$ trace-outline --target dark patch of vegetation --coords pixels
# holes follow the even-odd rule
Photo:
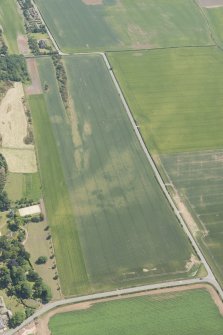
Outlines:
[[[2,192],[4,188],[6,182],[6,178],[8,170],[7,162],[6,161],[3,155],[0,152],[0,192]]]
[[[47,303],[51,300],[52,296],[50,289],[47,285],[45,285],[42,279],[32,268],[30,264],[30,255],[25,249],[21,242],[18,239],[18,238],[6,236],[0,236],[0,289],[5,289],[8,295],[17,297],[19,300],[23,301],[23,299],[37,299],[43,303]],[[27,313],[31,314],[29,310],[23,315],[15,313],[10,321],[9,326],[13,328],[19,325],[25,318]]]
[[[29,35],[28,40],[29,47],[31,51],[34,55],[39,55],[40,53],[40,52],[37,40],[32,37],[31,38]]]
[[[0,57],[0,80],[7,81],[22,82],[26,82],[30,79],[28,73],[25,59],[23,55],[6,55]]]
[[[69,99],[67,85],[67,77],[66,73],[62,60],[61,56],[58,54],[54,54],[52,57],[53,63],[55,68],[57,81],[58,81],[59,91],[63,102],[66,109],[70,108],[69,107]]]
[[[42,256],[38,257],[38,258],[35,263],[39,265],[44,264],[47,262],[48,258],[45,256]]]

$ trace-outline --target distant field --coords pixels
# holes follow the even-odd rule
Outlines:
[[[137,282],[152,281],[163,279],[190,276],[186,271],[192,251],[173,213],[163,195],[154,177],[150,167],[141,149],[105,66],[100,56],[78,57],[65,57],[65,62],[69,79],[69,89],[74,105],[72,111],[66,115],[61,103],[56,86],[54,73],[50,59],[38,60],[41,80],[49,85],[49,89],[44,95],[30,98],[34,124],[36,142],[38,150],[43,189],[48,216],[52,228],[57,260],[63,291],[67,295],[90,290],[101,290],[106,288],[130,285]],[[191,272],[197,271],[192,267]]]
[[[223,84],[222,67],[222,52],[215,48],[206,48],[204,49],[188,49],[146,52],[142,53],[114,53],[109,56],[116,75],[120,81],[138,124],[148,146],[162,171],[166,172],[170,180],[178,191],[193,215],[202,233],[196,235],[214,267],[219,279],[223,284],[222,257],[223,209],[223,139],[222,135],[223,123],[223,98],[221,92]]]
[[[0,9],[0,26],[2,26],[5,39],[10,53],[18,53],[18,51],[17,38],[19,34],[24,34],[24,28],[22,18],[18,11],[17,2],[16,0],[1,0]]]
[[[8,194],[10,199],[14,201],[25,197],[29,199],[33,199],[34,201],[38,201],[41,197],[40,182],[38,173],[28,174],[13,173],[9,173],[7,177],[7,182],[5,188]]]
[[[131,298],[109,302],[96,304],[85,310],[55,315],[49,322],[49,328],[53,335],[71,335],[75,334],[84,335],[120,334],[133,335],[137,334],[144,335],[152,334],[153,335],[168,335],[172,334],[191,335],[221,335],[223,328],[223,319],[219,312],[217,307],[211,298],[208,292],[204,290],[192,291],[141,297],[135,298]]]
[[[89,6],[80,0],[66,0],[66,6],[64,1],[54,0],[35,0],[50,30],[59,45],[63,50],[68,52],[82,50],[109,50],[149,48],[172,46],[197,45],[202,45],[213,44],[209,36],[207,27],[204,19],[194,1],[190,0],[185,1],[183,0],[139,0],[135,1],[129,0],[106,0],[100,5]]]
[[[119,80],[136,118],[148,147],[154,152],[163,153],[193,151],[205,149],[210,149],[223,148],[223,138],[222,134],[223,124],[223,116],[222,112],[223,104],[223,97],[221,93],[223,85],[222,67],[223,63],[222,54],[217,48],[191,48],[137,52],[113,53],[109,54],[113,69]]]

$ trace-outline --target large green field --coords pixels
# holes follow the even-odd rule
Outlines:
[[[76,334],[81,335],[100,335],[104,334],[129,335],[133,335],[137,334],[144,335],[150,334],[155,335],[168,335],[172,334],[191,335],[218,335],[222,334],[223,328],[223,320],[215,304],[206,290],[195,290],[186,292],[171,294],[165,294],[154,296],[147,296],[135,298],[131,298],[109,302],[96,304],[86,310],[78,311],[56,315],[49,321],[49,327],[53,335],[72,335]]]
[[[163,153],[193,151],[198,150],[223,148],[223,138],[222,134],[223,124],[223,97],[221,93],[223,85],[222,67],[223,63],[222,52],[214,47],[206,48],[189,48],[162,50],[156,50],[141,52],[110,53],[109,57],[116,75],[130,104],[148,147],[154,152]]]
[[[159,187],[136,137],[101,56],[92,55],[84,57],[80,56],[64,58],[69,80],[69,90],[73,104],[72,109],[66,114],[59,97],[53,67],[49,58],[38,60],[41,80],[49,85],[49,89],[42,95],[30,98],[43,190],[48,217],[52,229],[56,255],[63,291],[66,295],[94,290],[101,290],[112,287],[131,285],[138,283],[190,276],[186,270],[192,251],[182,230]],[[191,268],[193,274],[196,268]]]
[[[58,0],[37,0],[36,2],[51,32],[59,45],[64,51],[69,52],[81,50],[100,50],[143,49],[171,46],[200,45],[204,45],[213,44],[209,34],[207,26],[197,5],[191,0],[139,0],[135,1],[129,0],[104,0],[102,5],[86,5],[84,0],[66,0],[66,2]]]
[[[19,14],[16,0],[1,0],[0,5],[0,26],[2,26],[4,37],[6,40],[7,45],[10,53],[18,53],[18,51],[17,38],[19,34],[24,34],[24,27],[22,19],[22,16]]]
[[[222,240],[223,226],[222,206],[223,202],[222,194],[223,184],[222,159],[223,139],[222,135],[223,123],[223,100],[221,92],[223,85],[222,66],[223,62],[222,53],[219,49],[213,47],[209,48],[152,51],[137,53],[110,53],[110,59],[115,73],[118,78],[146,142],[162,172],[166,173],[168,184],[175,186],[193,215],[202,233],[196,235],[199,240],[215,270],[219,279],[223,285],[222,256],[223,238]]]

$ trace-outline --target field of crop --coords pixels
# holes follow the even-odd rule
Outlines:
[[[10,199],[14,201],[23,198],[33,199],[34,201],[38,201],[41,197],[40,182],[38,173],[28,174],[13,173],[9,173],[7,177],[7,182],[5,188],[8,194]]]
[[[222,317],[208,292],[204,290],[196,290],[184,292],[132,298],[96,304],[86,310],[60,314],[53,317],[49,323],[49,327],[53,335],[74,335],[72,334],[86,335],[117,334],[115,335],[124,334],[133,335],[137,334],[144,335],[150,334],[157,335],[168,335],[172,334],[191,335],[218,335],[222,334],[223,322]]]
[[[129,0],[104,0],[103,4],[91,6],[86,4],[84,0],[67,0],[65,6],[64,1],[54,0],[37,0],[36,2],[49,28],[60,47],[66,52],[82,50],[111,50],[149,48],[172,46],[199,45],[213,44],[209,36],[208,30],[205,21],[200,12],[198,6],[191,0],[186,1],[182,0],[139,0],[135,1]]]
[[[223,148],[223,138],[222,134],[223,124],[223,117],[222,113],[223,103],[223,97],[221,93],[223,84],[222,67],[223,62],[222,57],[222,53],[216,48],[212,47],[210,48],[190,48],[137,52],[111,53],[109,56],[113,69],[121,84],[124,92],[130,104],[148,147],[154,152],[163,153],[193,151],[197,150]]]
[[[222,262],[221,250],[223,246],[222,231],[223,215],[222,209],[223,199],[222,194],[223,184],[222,159],[223,139],[222,135],[223,119],[222,111],[223,101],[221,90],[223,83],[222,70],[222,53],[215,48],[203,48],[201,49],[190,49],[154,51],[140,53],[123,53],[111,54],[110,59],[114,70],[122,85],[136,119],[148,146],[152,151],[155,159],[160,156],[157,162],[169,177],[171,182],[176,188],[192,213],[204,235],[198,234],[200,242],[208,253],[209,258],[214,265],[220,280],[223,281]]]
[[[203,232],[202,237],[200,234],[201,242],[211,255],[212,262],[214,262],[217,272],[222,282],[223,280],[222,267],[223,269],[222,251],[223,243],[222,239],[223,229],[222,223],[223,223],[223,161],[223,149],[219,150],[182,153],[167,155],[162,155],[161,157],[164,167],[168,173],[171,183],[173,183],[180,193],[182,199],[184,199],[192,211],[197,220],[201,230]]]
[[[69,89],[74,107],[66,114],[59,97],[52,65],[50,59],[38,60],[41,80],[50,86],[43,96],[30,97],[44,194],[46,207],[53,234],[57,260],[63,292],[67,295],[91,289],[103,289],[107,287],[124,286],[139,282],[186,276],[190,275],[186,270],[192,251],[174,215],[157,184],[150,167],[142,151],[101,57],[96,55],[87,57],[68,57],[64,59],[69,77]]]
[[[210,23],[211,28],[214,34],[214,36],[217,42],[220,46],[223,46],[223,22],[222,18],[223,14],[223,7],[220,7],[218,8],[204,9]]]
[[[17,38],[19,34],[24,34],[24,28],[22,18],[18,13],[17,1],[15,0],[1,0],[0,11],[0,26],[2,26],[7,45],[9,49],[9,52],[14,53],[18,53],[18,51]]]

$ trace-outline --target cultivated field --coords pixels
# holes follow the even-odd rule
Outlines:
[[[50,30],[60,47],[67,52],[81,50],[111,50],[149,48],[172,46],[197,45],[201,45],[214,44],[210,38],[207,27],[197,5],[191,0],[186,1],[182,0],[139,0],[135,1],[129,0],[84,1],[80,0],[67,0],[65,6],[64,1],[54,0],[37,0],[36,2]],[[96,5],[88,5],[93,3]]]
[[[0,11],[0,27],[2,27],[4,33],[4,37],[6,40],[7,45],[9,49],[10,53],[18,53],[18,48],[17,39],[19,35],[24,34],[24,28],[22,18],[18,13],[17,1],[15,0],[1,0]]]
[[[190,48],[137,52],[113,53],[109,55],[115,73],[120,81],[124,92],[129,102],[141,131],[148,146],[153,152],[163,153],[193,151],[204,149],[210,149],[223,148],[223,138],[222,134],[223,120],[222,110],[223,104],[223,98],[221,93],[223,84],[222,67],[222,53],[216,48],[213,47],[209,48]]]
[[[209,21],[210,25],[211,28],[215,39],[219,46],[223,47],[223,24],[222,20],[223,12],[223,5],[220,7],[204,9],[205,12]]]
[[[86,304],[86,311],[82,305],[82,310],[57,315],[52,318],[49,323],[49,327],[52,335],[74,335],[72,334],[86,335],[90,334],[95,335],[105,334],[106,333],[135,335],[136,334],[144,335],[148,334],[159,335],[179,334],[184,335],[210,335],[208,334],[218,335],[222,334],[223,325],[223,321],[218,309],[207,291],[201,289],[192,291],[173,293],[168,293],[160,295],[148,296],[126,299],[95,304],[92,306]]]
[[[122,84],[125,93],[148,146],[152,150],[154,158],[167,180],[170,192],[174,194],[182,209],[181,199],[183,200],[191,212],[191,217],[183,208],[183,215],[187,216],[190,229],[195,233],[213,265],[220,280],[223,281],[222,262],[222,250],[223,244],[222,233],[223,213],[222,209],[223,199],[222,193],[223,183],[222,163],[223,159],[223,139],[222,135],[223,119],[222,111],[223,103],[221,92],[223,83],[222,70],[222,53],[215,48],[206,48],[204,49],[188,49],[144,52],[140,54],[134,53],[112,54],[110,58],[115,72]],[[198,233],[199,228],[202,233]]]
[[[20,83],[15,83],[13,87],[9,89],[5,96],[2,100],[0,106],[0,152],[5,156],[8,166],[10,172],[21,173],[33,173],[37,171],[36,160],[34,146],[25,144],[24,140],[27,135],[27,127],[28,125],[24,107],[24,96],[23,85]]]
[[[192,251],[174,215],[157,184],[150,167],[142,151],[101,57],[97,56],[81,57],[65,57],[65,62],[69,79],[69,90],[71,94],[71,109],[68,114],[63,109],[56,86],[55,77],[50,59],[43,59],[38,61],[42,81],[50,86],[44,96],[31,96],[30,101],[33,116],[43,189],[48,217],[51,225],[62,287],[65,295],[86,291],[90,289],[103,289],[111,287],[131,285],[137,282],[152,281],[171,278],[188,276],[197,269],[190,262]]]

